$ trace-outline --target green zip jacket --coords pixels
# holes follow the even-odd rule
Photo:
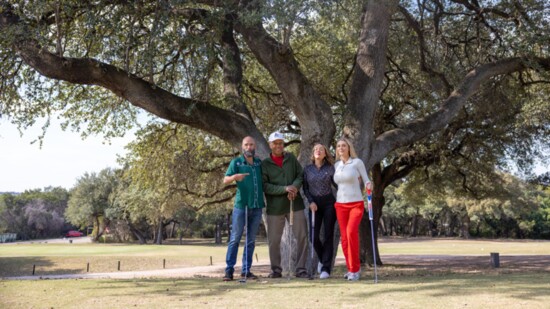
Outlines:
[[[290,204],[285,187],[289,185],[295,186],[298,190],[301,188],[303,180],[303,171],[302,167],[293,154],[284,152],[283,167],[280,167],[272,160],[270,156],[262,161],[262,174],[263,186],[267,204],[266,209],[267,215],[283,215],[290,212]],[[305,207],[301,196],[299,193],[294,201],[293,208],[294,211],[303,210]]]

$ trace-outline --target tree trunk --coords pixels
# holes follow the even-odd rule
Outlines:
[[[138,229],[131,223],[128,221],[126,221],[127,224],[130,230],[133,234],[138,240],[140,244],[146,244],[147,242],[146,236]]]
[[[157,230],[155,234],[155,238],[154,243],[158,245],[161,245],[163,240],[163,229],[164,227],[162,217],[159,217],[158,220]]]
[[[92,241],[97,242],[102,235],[104,231],[105,227],[104,221],[104,217],[100,215],[93,217],[93,224]]]
[[[466,239],[470,239],[471,237],[470,232],[469,234],[470,222],[470,218],[467,212],[462,216],[461,225],[461,234],[460,236]]]
[[[360,257],[361,263],[368,263],[368,265],[373,265],[373,241],[372,243],[373,236],[371,233],[371,222],[367,210],[365,210],[360,226]],[[374,186],[372,193],[373,221],[372,220],[374,235],[374,248],[376,251],[376,265],[383,265],[378,247],[378,223],[382,215],[382,208],[385,203],[385,199],[383,195],[384,188],[383,185]]]
[[[231,234],[232,218],[232,214],[231,212],[226,216],[227,224],[227,232],[228,238],[227,237],[227,242],[228,244],[231,238]],[[264,222],[265,224],[265,220],[264,218]],[[266,226],[267,228],[267,223]]]
[[[174,232],[176,224],[176,223],[177,222],[173,221],[172,224],[168,238],[173,238],[174,236]]]
[[[215,244],[220,244],[222,243],[221,232],[221,224],[218,220],[215,225]]]

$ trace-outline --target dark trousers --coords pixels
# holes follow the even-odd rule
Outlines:
[[[314,236],[313,246],[321,264],[322,264],[322,271],[331,272],[334,247],[334,230],[336,219],[336,213],[334,205],[336,200],[334,196],[332,194],[324,196],[318,197],[313,197],[313,201],[317,204],[318,208],[315,214],[315,225],[313,235],[310,234],[310,242],[312,241],[311,237]],[[323,225],[324,236],[322,240],[320,238],[320,232]],[[310,210],[309,219],[310,227],[312,222],[312,213]]]

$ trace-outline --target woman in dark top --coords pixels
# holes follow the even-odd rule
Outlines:
[[[319,259],[319,271],[321,279],[326,279],[330,277],[334,247],[333,243],[334,229],[336,218],[336,214],[334,204],[336,200],[332,190],[332,186],[336,187],[333,178],[335,172],[334,165],[334,159],[325,146],[320,144],[316,144],[313,149],[311,158],[312,164],[307,165],[304,170],[304,178],[303,187],[304,193],[309,203],[309,207],[311,211],[309,219],[311,225],[312,215],[315,215],[314,241],[313,245]],[[319,236],[322,224],[324,227],[324,238],[322,242]]]

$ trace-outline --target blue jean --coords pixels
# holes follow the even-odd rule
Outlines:
[[[225,271],[233,273],[236,262],[238,251],[238,247],[244,230],[245,222],[245,209],[234,208],[232,215],[232,224],[231,237],[228,246],[226,258],[226,267]],[[255,240],[262,217],[262,208],[248,208],[248,215],[247,242],[245,246],[246,250],[243,251],[242,268],[241,273],[248,273],[252,264],[254,250],[255,248]]]

